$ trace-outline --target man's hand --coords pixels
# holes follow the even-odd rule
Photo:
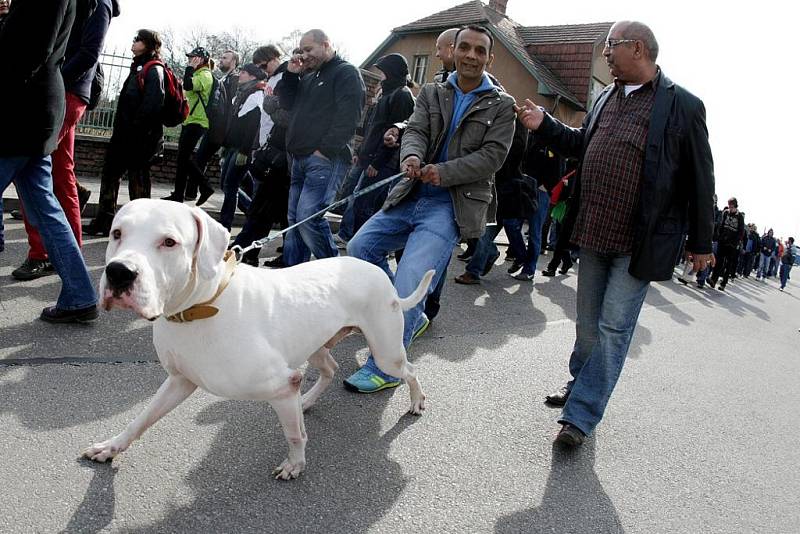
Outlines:
[[[438,168],[438,166],[433,164],[429,164],[421,169],[420,174],[420,179],[423,183],[427,183],[436,186],[440,186],[441,183]]]
[[[189,58],[188,65],[194,69],[197,69],[199,64],[203,63],[201,58],[196,56],[193,56]]]
[[[366,170],[366,173],[368,177],[373,178],[378,175],[378,170],[376,169],[371,165],[369,165]]]
[[[693,265],[693,272],[699,272],[703,270],[707,267],[712,268],[715,264],[715,258],[713,254],[695,254],[687,250],[685,253],[685,257],[686,261],[691,261]]]
[[[394,148],[398,146],[399,129],[395,127],[390,127],[385,133],[383,139],[384,145],[389,148]]]
[[[263,90],[265,96],[272,96],[273,94],[273,90],[272,86],[266,85]]]
[[[289,61],[287,68],[288,71],[296,74],[301,72],[303,68],[302,56],[298,55],[293,55]]]
[[[515,110],[517,113],[518,117],[522,123],[527,129],[535,131],[541,124],[544,118],[544,112],[533,102],[529,99],[526,99],[523,106],[515,106]]]
[[[313,155],[317,156],[325,160],[325,161],[329,161],[329,158],[327,157],[318,150],[313,151]]]
[[[401,164],[401,171],[406,173],[406,177],[410,179],[420,178],[420,165],[421,163],[418,157],[414,156],[408,156]]]

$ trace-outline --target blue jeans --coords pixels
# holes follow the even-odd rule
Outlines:
[[[477,243],[472,257],[466,266],[466,271],[477,278],[480,278],[490,261],[493,262],[499,257],[500,253],[494,241],[502,228],[501,224],[496,224],[487,226],[482,236]]]
[[[220,210],[220,223],[229,230],[231,229],[237,205],[244,213],[250,204],[245,205],[239,202],[239,186],[243,176],[248,168],[247,165],[240,166],[236,166],[235,163],[238,151],[227,149],[224,157],[225,161],[221,173],[221,187],[224,194],[224,198],[222,206]]]
[[[537,263],[541,249],[542,229],[547,217],[550,198],[548,192],[537,189],[538,195],[538,209],[527,219],[529,227],[527,249],[522,238],[522,223],[524,219],[507,219],[503,221],[511,249],[517,254],[516,258],[523,264],[522,273],[527,274],[535,274]]]
[[[757,271],[757,278],[764,278],[767,276],[769,267],[770,260],[770,256],[760,253],[759,259],[759,263]]]
[[[347,169],[347,162],[338,159],[330,160],[312,154],[308,156],[295,156],[293,160],[288,205],[288,224],[292,225],[314,214],[332,203],[340,183]],[[284,262],[288,267],[309,261],[312,253],[317,259],[338,256],[338,250],[334,242],[329,223],[320,215],[286,234],[284,240]]]
[[[358,164],[351,167],[345,178],[341,189],[339,192],[339,198],[345,198],[350,195],[360,187],[364,174],[364,168]],[[338,235],[346,241],[350,240],[356,232],[355,225],[354,201],[350,201],[344,207]]]
[[[434,269],[436,273],[428,290],[429,295],[439,283],[459,239],[459,230],[455,220],[452,202],[449,197],[423,197],[408,198],[389,210],[382,210],[369,219],[348,244],[348,255],[370,262],[382,268],[393,283],[400,297],[404,298],[413,293],[428,270]],[[407,349],[420,320],[425,306],[425,298],[415,306],[404,312],[403,344]],[[401,248],[405,248],[395,274],[389,269],[388,254]],[[377,370],[371,356],[366,365]]]
[[[96,304],[97,296],[91,279],[71,228],[58,201],[53,193],[51,157],[14,157],[0,158],[0,196],[12,181],[14,182],[28,220],[40,232],[49,258],[62,280],[62,288],[56,306],[63,310],[81,309]]]
[[[790,277],[790,272],[792,268],[792,265],[786,264],[780,264],[780,287],[784,289]]]
[[[641,308],[649,286],[649,282],[635,278],[628,273],[631,256],[615,254],[603,254],[583,248],[581,252],[578,279],[576,333],[576,339],[569,363],[570,372],[573,378],[568,385],[570,393],[559,422],[572,424],[589,436],[602,418],[607,404],[622,370]]]

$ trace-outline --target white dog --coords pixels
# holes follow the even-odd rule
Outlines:
[[[107,249],[105,270],[99,285],[103,309],[128,308],[154,323],[153,337],[159,360],[169,375],[145,410],[117,436],[87,448],[82,455],[102,463],[127,449],[144,431],[188,397],[198,386],[213,394],[227,398],[268,400],[277,413],[289,446],[288,458],[273,472],[280,479],[296,478],[304,469],[306,436],[302,411],[311,406],[330,383],[338,366],[329,350],[346,335],[361,330],[378,365],[385,373],[405,379],[411,391],[411,413],[420,415],[425,408],[425,397],[402,343],[404,311],[419,303],[426,294],[434,272],[429,270],[413,294],[401,300],[385,273],[377,266],[349,257],[324,259],[281,270],[264,270],[236,264],[226,252],[230,234],[201,209],[161,200],[139,199],[125,204],[113,220]],[[306,361],[319,370],[320,378],[301,398],[299,367]]]

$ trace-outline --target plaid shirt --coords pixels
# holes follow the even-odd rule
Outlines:
[[[625,97],[624,87],[620,85],[613,89],[602,110],[594,133],[588,143],[583,159],[580,186],[580,204],[572,241],[581,247],[603,253],[631,254],[633,245],[633,229],[635,212],[640,196],[646,143],[657,77]]]

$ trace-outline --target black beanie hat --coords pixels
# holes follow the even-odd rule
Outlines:
[[[374,66],[380,69],[388,78],[399,79],[404,79],[408,76],[409,72],[408,64],[405,58],[400,54],[396,53],[392,53],[378,59]]]

